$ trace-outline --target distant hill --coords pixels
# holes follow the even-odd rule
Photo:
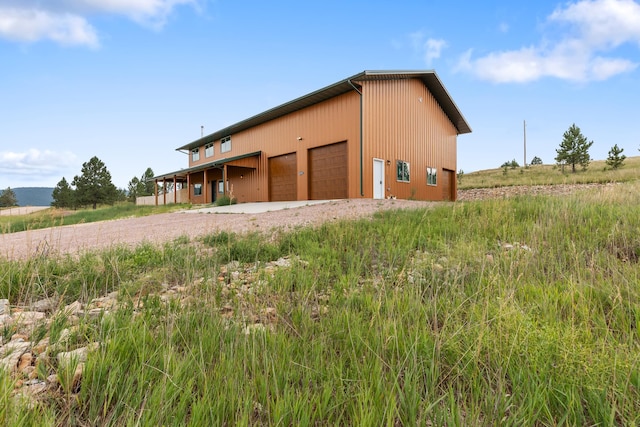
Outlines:
[[[12,188],[16,196],[17,202],[19,206],[50,206],[53,200],[52,196],[53,188],[47,187],[23,187],[19,188]]]

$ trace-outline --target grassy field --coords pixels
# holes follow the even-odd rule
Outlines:
[[[174,211],[178,209],[184,209],[186,205],[144,206],[137,206],[132,203],[122,203],[112,206],[103,206],[95,210],[91,209],[81,209],[69,211],[53,208],[25,215],[0,216],[0,234],[17,232],[65,225],[69,225],[132,217],[136,217]]]
[[[48,335],[52,344],[68,350],[97,341],[101,346],[89,356],[80,385],[70,386],[69,371],[59,366],[53,357],[37,366],[39,376],[58,374],[62,386],[27,406],[11,397],[16,379],[0,373],[0,425],[439,425],[459,426],[512,425],[638,425],[640,421],[640,234],[640,184],[636,181],[561,198],[542,196],[447,204],[430,209],[381,213],[372,220],[329,223],[316,228],[303,228],[268,239],[258,235],[215,234],[193,243],[184,237],[162,247],[146,246],[88,254],[77,260],[40,258],[22,262],[0,261],[0,297],[22,305],[47,295],[61,295],[63,304],[118,291],[122,308],[105,316],[79,318],[70,339],[61,341],[61,329],[72,326],[72,320],[60,314],[49,325],[36,329],[32,341]],[[188,299],[163,301],[157,292],[176,284],[185,286]],[[265,268],[266,262],[288,257],[291,267]],[[5,340],[15,331],[5,327],[2,333]]]
[[[606,169],[606,161],[592,161],[586,172],[578,169],[576,173],[570,173],[570,166],[566,168],[564,174],[556,165],[538,165],[525,168],[507,169],[505,174],[504,170],[500,168],[480,171],[462,175],[458,185],[458,189],[481,188],[520,185],[548,185],[590,183],[625,182],[640,179],[640,156],[626,158],[624,167],[616,170]]]

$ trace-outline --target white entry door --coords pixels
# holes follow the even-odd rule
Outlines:
[[[384,190],[385,186],[384,177],[384,160],[373,158],[373,199],[384,199],[385,192]]]

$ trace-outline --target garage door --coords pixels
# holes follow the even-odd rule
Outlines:
[[[297,167],[296,154],[293,153],[285,155],[269,158],[269,187],[270,201],[286,201],[297,200]]]
[[[342,199],[348,198],[347,165],[347,143],[343,142],[316,148],[309,150],[309,198],[313,200]]]

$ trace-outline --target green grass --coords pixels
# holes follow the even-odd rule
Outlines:
[[[564,197],[542,196],[448,204],[426,209],[380,213],[372,220],[336,222],[280,234],[271,239],[220,232],[195,243],[184,239],[159,247],[144,245],[134,250],[118,249],[87,255],[80,259],[37,259],[21,262],[0,261],[0,296],[17,305],[44,295],[60,294],[65,302],[84,300],[118,289],[123,308],[104,317],[80,319],[78,338],[66,348],[99,341],[101,347],[89,357],[79,389],[53,391],[30,409],[11,400],[12,378],[0,377],[0,420],[10,425],[424,425],[638,425],[640,421],[640,229],[640,183],[632,182]],[[156,294],[165,284],[184,284],[190,291],[187,299],[164,302]],[[264,262],[286,256],[292,260],[291,268],[267,269]],[[56,338],[65,323],[58,318],[47,332]],[[46,367],[49,373],[66,374],[54,361]],[[258,322],[264,327],[246,328]]]
[[[521,185],[547,185],[593,183],[624,182],[640,179],[640,156],[627,158],[623,167],[616,170],[607,169],[605,161],[592,161],[587,170],[583,172],[579,167],[576,173],[571,173],[570,166],[565,168],[565,174],[556,165],[538,165],[514,169],[508,168],[506,175],[501,168],[486,170],[464,174],[458,184],[458,189],[482,188]]]
[[[180,209],[184,209],[186,205],[142,206],[137,206],[131,203],[121,203],[116,205],[100,207],[96,210],[90,209],[82,209],[71,211],[67,211],[53,208],[25,215],[0,216],[0,234],[2,234],[59,226],[93,222],[124,218],[145,216],[160,213],[171,212]]]

